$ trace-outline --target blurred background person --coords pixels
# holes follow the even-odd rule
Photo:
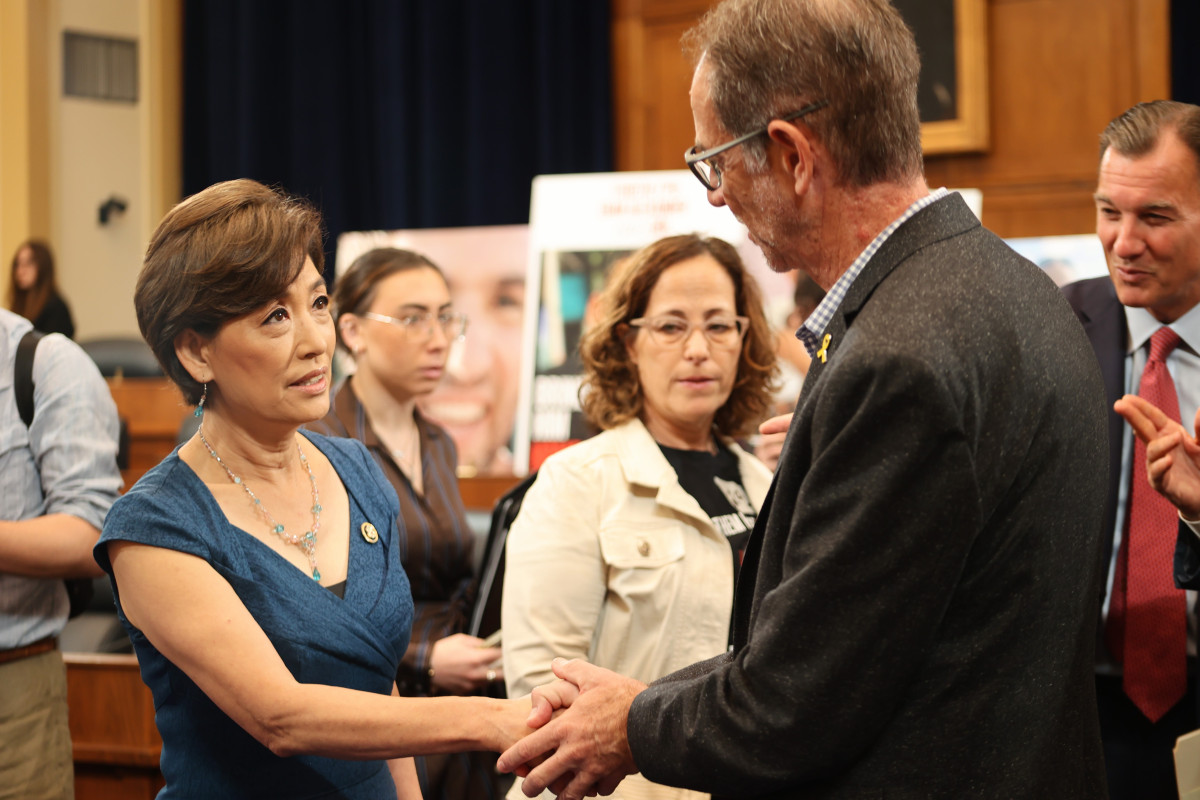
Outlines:
[[[807,275],[796,272],[792,307],[776,337],[782,381],[775,395],[773,413],[781,415],[790,415],[796,404],[812,359],[795,333],[825,297],[825,291]],[[776,468],[786,435],[786,424],[781,422],[779,431],[763,434],[753,439],[755,455],[767,465],[772,471]]]
[[[48,245],[41,240],[31,239],[19,245],[12,259],[8,297],[8,308],[32,322],[35,329],[44,333],[61,333],[73,339],[75,328],[70,310],[57,285],[53,255]]]
[[[215,184],[170,210],[151,239],[134,296],[139,326],[161,364],[202,420],[198,431],[115,502],[94,554],[112,577],[119,615],[130,634],[144,679],[154,696],[166,797],[264,797],[421,798],[412,755],[466,749],[495,749],[524,733],[529,702],[457,697],[418,699],[394,696],[397,668],[408,642],[414,611],[408,582],[397,553],[400,510],[395,492],[360,442],[300,430],[327,414],[335,328],[322,276],[323,250],[319,215],[310,207],[248,179]]]
[[[769,412],[775,367],[774,347],[757,286],[732,246],[718,239],[686,235],[661,239],[633,255],[602,301],[603,319],[580,340],[585,375],[580,399],[585,415],[603,433],[551,456],[541,468],[509,533],[502,605],[505,673],[510,696],[519,696],[552,679],[550,663],[554,657],[579,658],[648,681],[726,650],[734,583],[744,547],[770,481],[770,471],[733,441]],[[614,798],[697,798],[697,793],[654,785],[635,775],[620,785]],[[515,786],[509,797],[523,796]]]
[[[457,448],[445,430],[425,417],[415,404],[441,382],[451,344],[463,338],[468,319],[453,308],[449,288],[441,270],[426,257],[406,249],[378,248],[359,256],[338,279],[334,295],[340,344],[353,356],[357,370],[335,390],[329,414],[309,428],[328,435],[354,438],[363,442],[400,498],[399,538],[396,552],[410,580],[414,603],[412,633],[395,680],[402,695],[471,694],[502,678],[499,648],[484,647],[482,640],[464,633],[477,587],[473,567],[475,539],[467,521],[456,478]],[[419,758],[416,764],[424,799],[473,800],[501,796],[493,753],[461,754]]]

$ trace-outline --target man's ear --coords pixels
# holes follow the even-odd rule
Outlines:
[[[775,147],[768,149],[768,158],[774,158],[777,165],[782,167],[785,174],[790,175],[793,189],[797,196],[803,196],[812,184],[816,153],[811,133],[804,127],[793,122],[774,119],[768,126],[767,133]]]
[[[360,319],[353,314],[346,313],[341,315],[338,321],[338,329],[344,343],[351,354],[356,356],[363,352],[364,344],[360,326]]]
[[[202,384],[213,380],[213,374],[209,362],[209,351],[210,339],[201,335],[192,329],[187,329],[175,336],[174,345],[175,353],[181,364],[194,380]]]

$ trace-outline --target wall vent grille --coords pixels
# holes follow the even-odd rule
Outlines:
[[[138,57],[136,40],[109,37],[65,31],[63,42],[64,96],[136,103],[138,96]]]

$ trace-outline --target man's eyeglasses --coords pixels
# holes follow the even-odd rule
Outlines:
[[[367,311],[358,315],[365,318],[401,327],[409,337],[428,339],[432,334],[435,319],[449,341],[465,336],[468,321],[466,315],[460,312],[441,312],[436,315],[431,311],[411,312],[399,318]]]
[[[715,191],[722,185],[722,175],[720,167],[710,159],[728,150],[767,132],[769,125],[703,151],[697,151],[696,145],[685,152],[685,162],[693,173],[708,190]],[[795,120],[829,105],[827,99],[810,104],[795,112],[775,118],[784,121]]]
[[[700,329],[709,343],[716,346],[731,347],[739,344],[749,325],[749,318],[743,316],[729,317],[711,317],[698,324],[680,317],[671,315],[662,315],[654,317],[633,319],[629,321],[630,327],[646,329],[653,340],[663,346],[673,346],[688,340],[695,329]]]

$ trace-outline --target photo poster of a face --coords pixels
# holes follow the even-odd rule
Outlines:
[[[1094,234],[1069,235],[1005,239],[1006,243],[1017,252],[1041,268],[1060,287],[1080,280],[1108,275],[1107,261],[1099,238]]]
[[[399,248],[417,252],[436,264],[446,277],[453,309],[466,314],[468,321],[465,335],[448,346],[440,384],[429,394],[416,398],[420,412],[447,430],[456,444],[460,477],[513,474],[512,443],[522,365],[526,281],[529,241],[528,225],[352,232],[338,236],[335,275],[340,278],[355,259],[374,248]],[[401,309],[371,309],[389,316],[397,316]],[[352,360],[343,354],[342,361],[352,369]]]
[[[735,245],[766,299],[769,320],[774,324],[790,310],[794,286],[791,276],[775,274],[729,210],[708,204],[706,191],[689,170],[540,176],[533,181],[530,220],[530,258],[527,283],[524,352],[532,356],[524,359],[514,443],[514,467],[519,473],[536,470],[549,455],[597,432],[582,417],[578,397],[582,374],[578,342],[591,323],[595,297],[603,290],[614,266],[642,247],[666,236],[693,233],[721,238]],[[788,308],[772,309],[781,303]]]

